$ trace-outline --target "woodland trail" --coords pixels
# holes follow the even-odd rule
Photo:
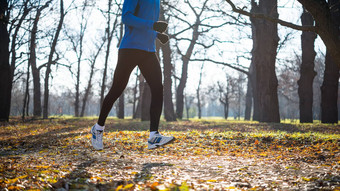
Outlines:
[[[164,134],[176,136],[176,140],[171,144],[155,150],[147,150],[146,144],[148,123],[135,120],[108,120],[104,139],[105,150],[101,151],[95,151],[91,149],[89,129],[95,120],[74,118],[65,119],[40,120],[22,123],[18,120],[13,122],[0,125],[0,190],[141,190],[340,190],[340,125],[306,124],[274,124],[217,120],[203,120],[181,121],[168,123],[163,121],[160,128]]]

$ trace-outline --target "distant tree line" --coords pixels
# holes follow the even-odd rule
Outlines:
[[[211,2],[207,0],[191,1],[177,0],[173,1],[161,0],[160,20],[168,21],[170,42],[164,45],[157,43],[157,51],[163,71],[164,93],[164,109],[163,114],[166,121],[170,121],[197,116],[218,115],[227,119],[231,114],[234,118],[264,122],[278,122],[282,119],[299,118],[302,123],[312,123],[314,118],[326,123],[338,123],[340,48],[340,3],[335,0],[299,0],[302,6],[301,26],[279,19],[277,0],[251,0],[250,5],[236,4],[231,0]],[[113,47],[118,47],[123,35],[123,26],[121,20],[121,12],[123,0],[109,0],[100,3],[94,0],[71,1],[57,0],[0,0],[0,121],[8,121],[11,113],[15,115],[40,117],[47,118],[52,115],[72,114],[77,117],[98,114],[101,103],[111,84],[112,74],[111,60]],[[114,114],[123,119],[126,114],[145,120],[149,120],[150,90],[138,68],[133,75],[133,81],[116,103]],[[282,48],[289,40],[289,35],[279,38],[278,24],[283,26],[302,31],[301,40],[301,52],[278,65],[279,60],[277,56]],[[240,42],[245,30],[252,31],[246,38],[251,39],[252,45],[247,52],[240,52],[234,63],[226,56],[221,47],[232,46]],[[53,81],[59,70],[68,71],[67,75],[71,75],[74,81],[64,81],[74,87],[70,89],[53,87]],[[212,63],[224,69],[215,75],[223,76],[225,80],[217,80],[212,84],[205,84],[206,79],[215,77],[204,75]],[[188,92],[188,78],[193,72],[189,70],[194,63],[199,69],[197,85],[194,92]],[[327,49],[326,53],[318,57],[314,45],[319,34]],[[101,28],[95,31],[91,26],[91,18],[92,14],[100,14],[103,19]],[[232,27],[238,31],[239,39],[229,39],[226,27]],[[244,66],[240,60],[246,60],[250,66]],[[219,54],[221,59],[215,57]]]

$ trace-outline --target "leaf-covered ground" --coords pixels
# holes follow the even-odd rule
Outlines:
[[[14,118],[11,123],[0,124],[0,190],[156,190],[340,190],[340,125],[306,124],[278,124],[216,120],[204,120],[182,121],[168,123],[163,121],[160,128],[163,134],[176,136],[176,140],[171,144],[155,150],[147,150],[148,123],[130,119],[124,120],[108,119],[104,139],[105,150],[101,151],[95,151],[91,148],[89,131],[96,119],[61,118],[47,120],[36,120],[23,123]]]

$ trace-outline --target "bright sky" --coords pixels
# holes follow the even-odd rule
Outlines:
[[[235,43],[224,43],[206,50],[207,57],[216,60],[235,64],[237,56],[251,57],[249,53],[252,47],[252,43],[251,39],[246,38],[246,35],[251,35],[251,31],[250,27],[246,27],[242,28],[241,32],[234,26],[227,26],[213,31],[209,35],[217,36],[226,41],[235,40]],[[88,31],[86,35],[85,57],[97,49],[92,45],[97,42],[98,44],[106,26],[105,19],[102,14],[97,10],[106,6],[106,1],[97,1],[96,9],[92,10],[88,26]],[[282,61],[279,59],[294,59],[295,53],[301,54],[300,41],[301,32],[279,26],[279,37],[282,39],[287,33],[292,32],[291,40],[282,48],[278,54],[278,66]],[[237,72],[231,69],[206,62],[204,68],[204,78],[202,86],[205,87],[211,84],[216,84],[217,81],[225,81],[225,74],[232,75],[237,75]],[[300,4],[294,0],[279,0],[279,17],[284,20],[299,24],[302,11]],[[58,92],[62,92],[62,86],[70,89],[74,89],[75,77],[72,78],[68,69],[60,67],[55,75],[53,79],[53,89]],[[202,63],[196,62],[189,63],[189,72],[186,92],[193,93],[197,87],[200,68]],[[117,40],[113,39],[111,49],[108,76],[107,82],[111,83],[112,76],[117,60]],[[75,12],[66,17],[65,23],[75,31],[79,30],[79,26],[80,18],[76,19]],[[81,90],[83,90],[88,81],[89,69],[89,64],[83,61],[81,71],[82,86]],[[75,62],[75,53],[68,49],[64,42],[60,42],[59,49],[66,50],[64,54],[70,62]],[[99,89],[102,72],[97,70],[94,85],[97,91],[96,95],[99,95]],[[316,42],[315,50],[318,54],[319,51],[325,52],[325,48],[319,37]],[[104,51],[97,61],[97,68],[103,68],[105,56]],[[175,60],[174,63],[177,71],[181,70],[181,60]],[[239,63],[245,66],[249,66],[250,61],[245,59],[240,59]],[[190,12],[189,6],[177,6],[183,11]],[[246,3],[241,4],[240,1],[236,1],[241,8],[247,5],[249,11],[250,5]],[[186,49],[187,43],[179,43],[182,51]],[[133,73],[130,79],[130,85],[135,82]],[[229,10],[231,9],[225,1],[225,7]],[[203,55],[196,55],[195,58],[203,58]],[[171,33],[172,23],[169,23],[169,30]],[[188,16],[187,20],[193,20],[193,17]],[[223,52],[222,58],[217,52]],[[175,41],[171,40],[170,44],[174,45]],[[241,35],[243,39],[237,40]],[[214,0],[217,2],[221,2],[221,0]],[[73,70],[76,71],[75,64]],[[180,71],[176,73],[180,76]],[[209,21],[214,24],[213,20]],[[198,6],[199,4],[194,4]]]

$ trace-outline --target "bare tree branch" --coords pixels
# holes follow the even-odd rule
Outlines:
[[[231,6],[233,11],[238,13],[244,15],[255,18],[265,19],[272,22],[277,23],[283,26],[289,27],[297,30],[306,31],[317,32],[317,27],[315,26],[306,26],[296,25],[292,23],[285,21],[284,21],[280,19],[274,18],[265,14],[253,13],[248,12],[242,9],[236,7],[234,3],[230,0],[226,0],[229,5]]]
[[[197,61],[204,62],[202,61],[210,62],[220,65],[227,66],[238,71],[243,73],[247,75],[249,75],[249,71],[245,70],[247,69],[243,69],[240,67],[246,68],[238,64],[231,64],[223,62],[217,61],[210,59],[203,58],[205,59],[203,59],[190,59],[190,61]]]
[[[244,18],[240,17],[240,14],[238,17],[232,16],[234,15],[229,14],[226,12],[222,10],[216,10],[208,8],[206,8],[210,11],[214,11],[213,12],[219,13],[226,16],[231,18],[235,21],[237,22],[235,23],[229,23],[232,24],[242,26],[249,26],[252,24],[248,22]],[[222,17],[219,15],[217,16],[215,17]],[[241,21],[242,18],[245,21]],[[202,21],[205,20],[204,18]]]

